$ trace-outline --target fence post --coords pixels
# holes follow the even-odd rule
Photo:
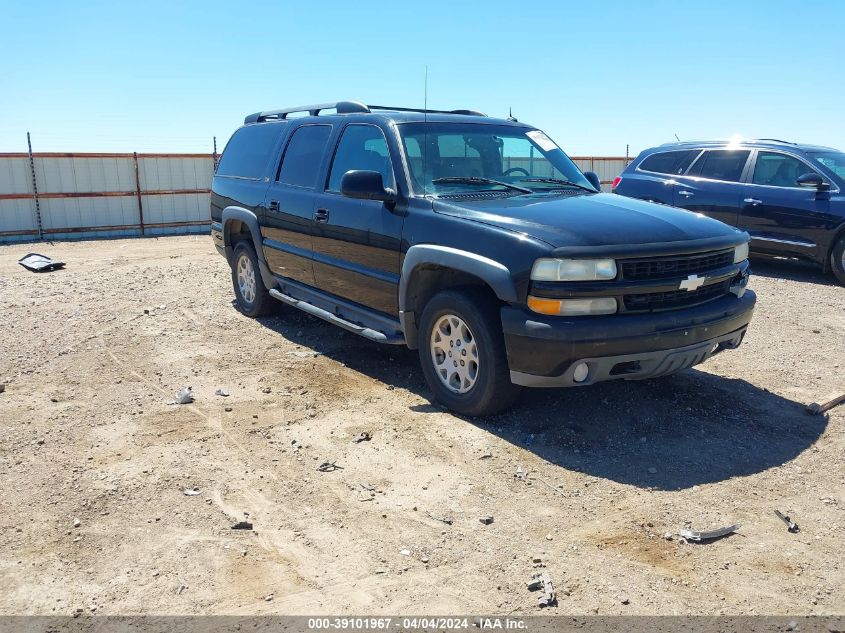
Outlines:
[[[142,237],[145,233],[144,219],[141,190],[139,174],[139,168],[137,152],[133,152],[133,157],[136,186],[136,191],[139,215],[139,223]]]
[[[35,204],[36,220],[39,240],[43,240],[43,230],[37,186],[36,179],[36,174],[34,164],[34,160],[31,143],[30,133],[27,131],[27,139],[29,160],[30,164],[33,188],[33,196]]]

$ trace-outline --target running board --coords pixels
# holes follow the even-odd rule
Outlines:
[[[283,293],[276,289],[270,289],[269,294],[282,302],[335,325],[368,339],[379,343],[400,345],[405,343],[404,337],[397,335],[389,336],[383,332],[359,325],[321,308]]]

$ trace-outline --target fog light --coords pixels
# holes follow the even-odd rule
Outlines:
[[[580,383],[586,380],[589,374],[589,368],[587,364],[582,362],[575,366],[573,373],[573,377],[574,381]]]

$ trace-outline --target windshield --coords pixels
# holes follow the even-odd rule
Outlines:
[[[831,171],[842,180],[845,180],[845,153],[834,151],[828,152],[808,152],[809,155],[816,161]]]
[[[542,191],[584,189],[594,193],[593,187],[573,162],[542,131],[512,126],[465,123],[409,123],[398,125],[410,168],[413,192],[422,195],[458,195],[489,191],[500,192],[504,195],[519,195]]]

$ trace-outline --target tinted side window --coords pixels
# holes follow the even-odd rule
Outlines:
[[[771,152],[758,152],[753,177],[753,184],[784,187],[799,187],[796,180],[802,175],[815,172],[803,162],[793,157],[783,154]]]
[[[700,150],[684,150],[656,153],[643,160],[639,167],[642,170],[664,174],[681,174],[686,170],[692,161],[698,154]]]
[[[746,150],[709,150],[699,157],[687,175],[716,180],[734,182],[739,182],[750,151]]]
[[[219,162],[216,175],[231,176],[249,178],[258,178],[262,176],[267,165],[274,147],[286,125],[277,123],[262,123],[243,127],[236,131],[228,143]]]
[[[332,129],[330,125],[306,125],[297,129],[292,136],[288,144],[279,173],[278,181],[285,184],[303,187],[312,188],[316,186],[320,164]]]
[[[370,125],[362,125],[354,124],[348,126],[344,131],[333,160],[328,183],[328,191],[340,192],[340,186],[343,175],[349,170],[369,170],[381,173],[385,187],[393,188],[393,175],[392,166],[386,141],[380,128]]]

